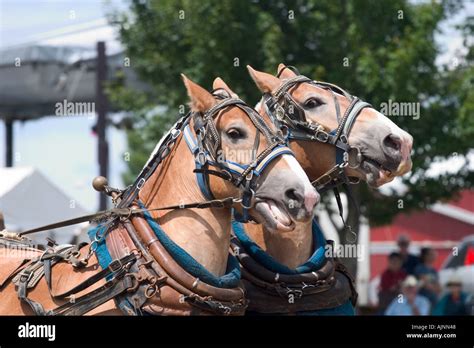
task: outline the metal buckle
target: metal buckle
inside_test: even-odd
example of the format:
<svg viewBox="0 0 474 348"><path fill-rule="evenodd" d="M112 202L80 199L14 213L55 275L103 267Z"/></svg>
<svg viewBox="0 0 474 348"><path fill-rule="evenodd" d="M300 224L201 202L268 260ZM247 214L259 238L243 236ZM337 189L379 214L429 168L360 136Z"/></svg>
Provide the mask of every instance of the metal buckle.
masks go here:
<svg viewBox="0 0 474 348"><path fill-rule="evenodd" d="M141 189L144 185L146 181L144 178L142 178L137 182L136 187L138 190L142 190Z"/></svg>
<svg viewBox="0 0 474 348"><path fill-rule="evenodd" d="M205 165L206 161L206 156L204 152L205 151L200 150L196 155L195 158L196 160L201 166Z"/></svg>
<svg viewBox="0 0 474 348"><path fill-rule="evenodd" d="M326 132L322 130L318 129L317 128L314 136L318 141L326 143L327 142L329 138L329 134Z"/></svg>
<svg viewBox="0 0 474 348"><path fill-rule="evenodd" d="M285 111L283 107L279 104L275 104L276 106L276 118L280 121L282 121L284 119L285 115Z"/></svg>
<svg viewBox="0 0 474 348"><path fill-rule="evenodd" d="M122 269L123 265L121 261L118 259L116 259L111 262L108 267L109 270L114 273Z"/></svg>
<svg viewBox="0 0 474 348"><path fill-rule="evenodd" d="M171 130L171 135L173 140L177 138L181 133L181 130L179 129L175 129L177 128Z"/></svg>
<svg viewBox="0 0 474 348"><path fill-rule="evenodd" d="M252 180L253 176L254 170L250 170L252 171L249 171L245 177L245 180L250 181Z"/></svg>
<svg viewBox="0 0 474 348"><path fill-rule="evenodd" d="M243 208L248 210L252 208L253 208L254 205L252 201L253 196L254 198L255 192L253 189L249 188L250 194L250 205L248 206L245 205L244 200L245 199L241 199L240 203Z"/></svg>
<svg viewBox="0 0 474 348"><path fill-rule="evenodd" d="M22 282L27 283L32 277L33 276L33 272L25 270L20 274L20 275L19 279L21 283Z"/></svg>
<svg viewBox="0 0 474 348"><path fill-rule="evenodd" d="M313 182L313 185L324 186L332 182L332 178L329 174L325 174Z"/></svg>
<svg viewBox="0 0 474 348"><path fill-rule="evenodd" d="M343 161L348 163L349 161L349 154L347 151L343 153Z"/></svg>

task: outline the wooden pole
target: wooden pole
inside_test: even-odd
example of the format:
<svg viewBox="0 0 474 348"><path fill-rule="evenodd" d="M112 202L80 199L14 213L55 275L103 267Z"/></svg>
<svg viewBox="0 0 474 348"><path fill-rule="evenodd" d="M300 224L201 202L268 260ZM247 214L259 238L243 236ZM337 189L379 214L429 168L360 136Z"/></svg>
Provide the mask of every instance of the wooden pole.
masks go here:
<svg viewBox="0 0 474 348"><path fill-rule="evenodd" d="M5 137L6 141L5 146L5 166L8 167L13 167L13 119L9 117L5 117Z"/></svg>
<svg viewBox="0 0 474 348"><path fill-rule="evenodd" d="M5 225L4 216L2 212L0 212L0 231L4 230L6 228Z"/></svg>
<svg viewBox="0 0 474 348"><path fill-rule="evenodd" d="M96 129L98 138L98 153L99 175L106 177L108 177L108 146L106 136L107 112L108 104L104 89L105 82L107 79L107 74L106 53L105 42L97 42L97 58L96 99L97 121L97 125ZM105 210L107 207L107 198L104 194L99 194L99 210Z"/></svg>

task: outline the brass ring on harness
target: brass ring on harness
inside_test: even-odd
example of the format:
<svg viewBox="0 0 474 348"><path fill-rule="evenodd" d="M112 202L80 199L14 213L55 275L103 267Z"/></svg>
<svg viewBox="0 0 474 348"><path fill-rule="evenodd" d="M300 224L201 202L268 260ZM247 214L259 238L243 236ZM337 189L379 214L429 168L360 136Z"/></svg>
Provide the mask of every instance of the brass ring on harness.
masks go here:
<svg viewBox="0 0 474 348"><path fill-rule="evenodd" d="M153 297L159 292L159 288L157 284L156 283L154 284L150 284L146 287L145 292L145 297L149 299Z"/></svg>

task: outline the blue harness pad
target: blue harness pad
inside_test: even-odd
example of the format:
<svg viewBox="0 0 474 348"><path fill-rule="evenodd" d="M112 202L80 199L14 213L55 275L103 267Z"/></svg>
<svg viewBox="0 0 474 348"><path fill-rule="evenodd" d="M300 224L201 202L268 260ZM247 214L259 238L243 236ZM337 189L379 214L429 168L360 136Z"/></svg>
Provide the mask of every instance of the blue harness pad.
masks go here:
<svg viewBox="0 0 474 348"><path fill-rule="evenodd" d="M236 257L229 254L227 264L226 274L220 277L218 277L208 271L189 254L169 238L166 233L147 211L143 213L148 223L155 233L155 234L159 241L178 264L190 274L204 282L213 286L223 288L234 288L238 286L240 281L241 276L240 265ZM141 202L140 203L141 208L145 208Z"/></svg>
<svg viewBox="0 0 474 348"><path fill-rule="evenodd" d="M323 266L326 260L325 252L326 246L326 241L319 225L314 218L312 224L312 231L314 242L314 251L311 257L303 264L293 269L291 269L275 260L275 259L258 246L245 232L241 223L233 220L233 231L245 250L249 255L263 266L272 272L284 274L290 274L309 273L313 271L316 271Z"/></svg>
<svg viewBox="0 0 474 348"><path fill-rule="evenodd" d="M100 241L101 242L97 242L97 248L95 249L95 253L101 267L103 269L107 268L112 261L112 258L107 248L105 240L105 234L107 231L107 226L100 224L88 230L88 235L91 241L94 241L97 236Z"/></svg>

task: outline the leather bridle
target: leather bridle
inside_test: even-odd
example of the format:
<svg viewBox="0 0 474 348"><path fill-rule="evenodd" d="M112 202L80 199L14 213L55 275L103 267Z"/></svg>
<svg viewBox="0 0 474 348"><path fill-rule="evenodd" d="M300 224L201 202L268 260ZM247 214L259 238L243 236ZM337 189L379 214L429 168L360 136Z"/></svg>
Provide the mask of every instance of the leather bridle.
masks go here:
<svg viewBox="0 0 474 348"><path fill-rule="evenodd" d="M316 141L333 145L336 149L336 165L311 183L319 193L324 193L330 189L334 191L340 214L346 228L351 228L345 222L343 216L343 210L338 187L343 186L346 190L348 197L357 209L357 205L352 196L349 184L353 184L359 181L347 176L345 172L345 167L358 168L365 159L361 152L357 147L349 145L348 138L357 117L364 108L373 106L348 93L340 87L330 83L313 80L303 75L299 75L296 69L292 67L285 67L297 73L295 77L286 80L272 93L266 93L263 97L263 105L265 110L277 127L287 130L287 140ZM321 124L308 120L303 109L294 99L291 95L291 90L303 83L308 83L331 92L334 100L338 125L336 129L328 132ZM351 102L342 116L339 103L337 97L337 93L345 97ZM281 69L278 76L285 70Z"/></svg>
<svg viewBox="0 0 474 348"><path fill-rule="evenodd" d="M195 159L197 181L202 192L207 199L213 200L214 196L209 185L209 175L215 175L229 181L242 190L241 205L243 209L242 215L236 213L235 218L242 222L248 222L251 218L248 211L252 206L252 199L255 193L256 181L261 174L272 161L282 155L287 154L293 155L292 151L287 147L285 139L278 133L272 130L255 110L247 105L240 99L231 97L223 98L219 95L214 94L220 101L205 113L193 113L194 121L194 137L189 124L184 127L184 138ZM218 150L221 145L221 140L214 120L221 112L231 107L238 107L247 115L257 130L252 151L252 158L249 164L243 165L231 161L224 158L222 152ZM263 134L266 139L268 146L258 154L257 153L260 143L260 134ZM218 168L217 172L209 167Z"/></svg>
<svg viewBox="0 0 474 348"><path fill-rule="evenodd" d="M182 134L195 160L195 170L197 182L205 198L212 202L214 198L209 185L209 175L217 176L230 182L237 187L243 190L241 198L237 201L242 205L242 214L235 213L235 218L242 222L246 222L252 219L248 211L252 206L255 187L258 178L269 164L278 157L285 154L295 155L286 144L286 140L282 137L281 132L274 131L266 124L261 115L238 98L229 97L223 98L220 94L214 93L215 98L219 101L213 107L204 113L196 112L191 112L179 120L163 139L161 143L154 152L133 185L129 186L121 196L121 200L117 207L128 207L136 198L140 189L158 166L170 152L178 137ZM238 107L247 115L257 129L252 154L252 160L246 166L225 159L220 151L221 141L214 119L223 111L231 107ZM265 136L268 146L257 155L260 142L260 133ZM194 120L193 126L194 134L191 128L190 119Z"/></svg>

